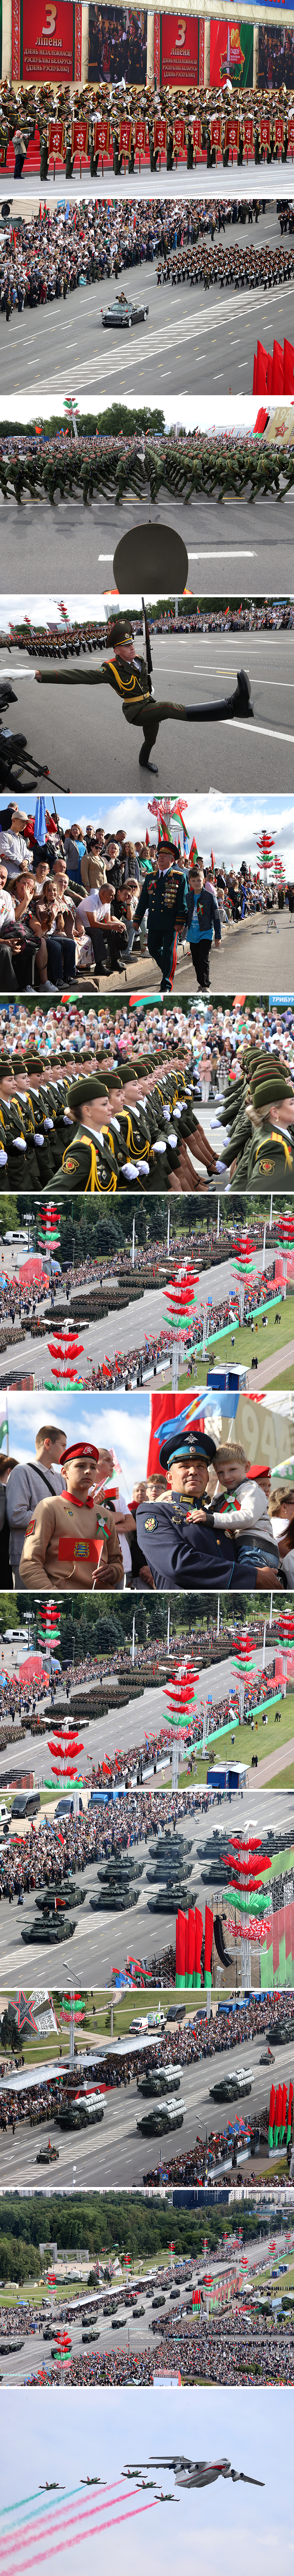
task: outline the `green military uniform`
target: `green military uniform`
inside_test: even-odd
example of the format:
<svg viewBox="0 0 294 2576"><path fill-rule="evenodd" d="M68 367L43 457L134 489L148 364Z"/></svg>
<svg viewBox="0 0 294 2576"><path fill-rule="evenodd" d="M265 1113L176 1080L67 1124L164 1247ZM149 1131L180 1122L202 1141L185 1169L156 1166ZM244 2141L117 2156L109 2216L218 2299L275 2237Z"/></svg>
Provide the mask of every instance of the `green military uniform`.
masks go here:
<svg viewBox="0 0 294 2576"><path fill-rule="evenodd" d="M186 877L176 864L175 848L169 864L167 851L167 866L163 875L160 870L155 877L143 881L135 916L135 925L140 924L147 911L147 943L149 953L161 969L162 981L161 990L172 989L177 959L177 938L178 930L183 933L188 917L188 905Z"/></svg>

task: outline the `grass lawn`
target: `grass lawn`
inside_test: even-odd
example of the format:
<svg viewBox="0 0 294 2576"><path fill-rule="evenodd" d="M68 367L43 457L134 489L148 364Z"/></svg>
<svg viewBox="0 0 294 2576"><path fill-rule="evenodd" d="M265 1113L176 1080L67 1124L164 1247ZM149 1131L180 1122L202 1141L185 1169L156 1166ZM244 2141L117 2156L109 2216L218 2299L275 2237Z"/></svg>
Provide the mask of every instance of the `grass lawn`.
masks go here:
<svg viewBox="0 0 294 2576"><path fill-rule="evenodd" d="M263 1726L261 1711L254 1723L254 1735L251 1734L251 1721L248 1726L235 1727L235 1742L232 1748L232 1735L234 1731L231 1721L211 1750L214 1755L215 1765L231 1758L235 1763L240 1762L251 1770L252 1752L257 1753L259 1761L266 1759L281 1746L290 1745L292 1750L294 1738L294 1691L287 1691L286 1700L280 1699L279 1685L277 1685L275 1705L280 1707L281 1713L280 1726L275 1725L275 1709L268 1711L267 1727ZM205 1760L202 1762L201 1754L196 1756L190 1785L200 1785L205 1788L208 1767L210 1763L206 1750ZM288 1769L270 1783L270 1787L277 1786L282 1787L294 1785L294 1768L292 1762ZM188 1785L188 1755L179 1773L179 1785ZM217 1708L214 1715L217 1719Z"/></svg>
<svg viewBox="0 0 294 2576"><path fill-rule="evenodd" d="M208 1346L204 1362L200 1351L194 1361L194 1370L195 1382L205 1386L210 1358L213 1350L215 1362L245 1365L251 1374L251 1363L253 1351L260 1359L269 1358L294 1337L294 1296L287 1297L280 1305L280 1324L275 1326L274 1317L279 1300L277 1291L277 1300L268 1314L266 1330L261 1317L258 1323L258 1331L251 1334L251 1327L236 1328L234 1346L232 1351L233 1326L229 1327L226 1333L218 1337L217 1328L214 1334L210 1353ZM179 1384L187 1384L187 1363L179 1375ZM287 1385L294 1382L294 1368L292 1381L287 1371L284 1381L279 1375L278 1383Z"/></svg>

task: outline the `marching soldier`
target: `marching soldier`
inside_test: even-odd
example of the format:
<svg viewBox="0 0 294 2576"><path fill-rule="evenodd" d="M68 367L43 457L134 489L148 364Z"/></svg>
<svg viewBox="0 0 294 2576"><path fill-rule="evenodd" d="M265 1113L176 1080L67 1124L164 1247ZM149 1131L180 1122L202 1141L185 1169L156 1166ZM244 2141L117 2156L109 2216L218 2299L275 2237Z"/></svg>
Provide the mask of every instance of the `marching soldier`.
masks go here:
<svg viewBox="0 0 294 2576"><path fill-rule="evenodd" d="M130 621L116 619L108 630L107 646L111 654L110 662L104 662L101 669L92 663L91 669L71 668L52 665L36 670L36 679L43 684L53 681L62 685L110 685L121 698L123 715L130 725L143 730L143 742L139 754L139 766L157 774L157 767L150 759L150 752L156 741L161 723L165 721L202 723L224 721L235 716L246 720L254 716L250 681L243 668L237 673L237 688L229 696L203 704L186 706L169 701L161 702L155 699L144 653L138 654Z"/></svg>

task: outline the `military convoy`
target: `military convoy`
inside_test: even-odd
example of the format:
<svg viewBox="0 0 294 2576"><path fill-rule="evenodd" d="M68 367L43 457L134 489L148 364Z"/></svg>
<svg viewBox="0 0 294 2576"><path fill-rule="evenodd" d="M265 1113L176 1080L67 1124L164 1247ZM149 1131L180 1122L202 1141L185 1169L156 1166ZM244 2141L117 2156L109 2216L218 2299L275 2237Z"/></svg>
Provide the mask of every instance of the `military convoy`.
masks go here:
<svg viewBox="0 0 294 2576"><path fill-rule="evenodd" d="M148 2075L144 2075L138 2085L138 2093L145 2099L152 2097L160 2097L166 2095L174 2095L180 2091L181 2079L181 2071L171 2065L167 2065L162 2068L152 2070Z"/></svg>
<svg viewBox="0 0 294 2576"><path fill-rule="evenodd" d="M150 2138L170 2133L178 2127L182 2127L187 2105L182 2097L176 2102L174 2097L170 2100L162 2098L145 2112L140 2120L137 2120L137 2129L143 2137Z"/></svg>
<svg viewBox="0 0 294 2576"><path fill-rule="evenodd" d="M78 2090L73 2094L69 2091L65 2096L62 2107L58 2113L58 2125L63 2129L77 2130L90 2127L102 2121L104 2114L104 2100L102 2095L93 2089L88 2091Z"/></svg>
<svg viewBox="0 0 294 2576"><path fill-rule="evenodd" d="M98 1869L99 1893L90 1898L91 1910L125 1911L137 1904L141 1890L141 1881L143 1870L143 1862L133 1859L132 1854L124 1853L117 1856L111 1855L108 1861Z"/></svg>

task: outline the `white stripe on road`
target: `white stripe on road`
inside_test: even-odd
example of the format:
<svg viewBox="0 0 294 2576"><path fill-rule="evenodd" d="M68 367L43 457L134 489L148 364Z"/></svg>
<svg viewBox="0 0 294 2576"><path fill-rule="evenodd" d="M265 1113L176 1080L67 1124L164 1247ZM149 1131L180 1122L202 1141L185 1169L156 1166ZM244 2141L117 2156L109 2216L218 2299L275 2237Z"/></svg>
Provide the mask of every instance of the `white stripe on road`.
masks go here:
<svg viewBox="0 0 294 2576"><path fill-rule="evenodd" d="M279 728L275 729L270 726L262 726L254 723L254 735L258 735L263 736L267 739L275 739L281 742L294 743L294 735L282 732ZM226 725L233 726L238 729L244 731L244 723L246 723L246 718L240 719L233 717L224 719Z"/></svg>

